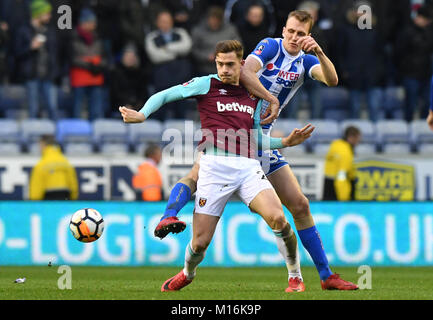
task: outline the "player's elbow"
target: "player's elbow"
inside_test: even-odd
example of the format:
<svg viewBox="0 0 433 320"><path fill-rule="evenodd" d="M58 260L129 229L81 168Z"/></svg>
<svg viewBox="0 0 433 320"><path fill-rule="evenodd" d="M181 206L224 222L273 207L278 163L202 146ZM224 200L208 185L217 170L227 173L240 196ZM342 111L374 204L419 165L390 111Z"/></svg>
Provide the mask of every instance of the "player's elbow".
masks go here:
<svg viewBox="0 0 433 320"><path fill-rule="evenodd" d="M339 81L338 82L338 77L336 76L334 77L333 77L330 79L328 79L327 83L326 83L328 87L332 87L337 86Z"/></svg>
<svg viewBox="0 0 433 320"><path fill-rule="evenodd" d="M246 66L242 66L241 68L240 77L240 81L243 82L251 77L255 75L250 69L245 67Z"/></svg>

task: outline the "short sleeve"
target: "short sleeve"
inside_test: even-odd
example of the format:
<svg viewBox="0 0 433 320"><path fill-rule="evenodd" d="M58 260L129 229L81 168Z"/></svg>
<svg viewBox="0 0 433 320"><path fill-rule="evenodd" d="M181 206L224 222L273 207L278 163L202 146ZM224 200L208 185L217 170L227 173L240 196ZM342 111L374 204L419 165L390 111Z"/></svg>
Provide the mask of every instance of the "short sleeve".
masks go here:
<svg viewBox="0 0 433 320"><path fill-rule="evenodd" d="M203 95L208 93L210 88L210 81L212 77L216 77L216 75L210 75L208 76L200 77L196 77L184 83L178 87L181 92L183 97L186 98L193 97L191 96Z"/></svg>
<svg viewBox="0 0 433 320"><path fill-rule="evenodd" d="M311 79L314 79L311 73L313 65L314 66L320 64L320 63L317 57L313 55L307 54L306 54L303 59L303 63L306 75L307 73Z"/></svg>
<svg viewBox="0 0 433 320"><path fill-rule="evenodd" d="M277 54L279 50L279 46L278 41L272 38L265 38L258 43L255 49L251 52L249 56L253 56L255 58L260 62L262 67L265 64L277 55Z"/></svg>

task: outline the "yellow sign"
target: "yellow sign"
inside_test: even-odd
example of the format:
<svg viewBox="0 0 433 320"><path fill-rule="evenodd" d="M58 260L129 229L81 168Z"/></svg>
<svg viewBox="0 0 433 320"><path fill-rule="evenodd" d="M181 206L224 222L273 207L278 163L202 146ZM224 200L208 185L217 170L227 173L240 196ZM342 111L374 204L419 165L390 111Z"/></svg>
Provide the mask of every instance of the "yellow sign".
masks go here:
<svg viewBox="0 0 433 320"><path fill-rule="evenodd" d="M402 201L413 201L415 194L415 188L414 167L410 165L406 165L379 161L363 161L355 164L356 170L355 200L370 201L391 201L395 200Z"/></svg>

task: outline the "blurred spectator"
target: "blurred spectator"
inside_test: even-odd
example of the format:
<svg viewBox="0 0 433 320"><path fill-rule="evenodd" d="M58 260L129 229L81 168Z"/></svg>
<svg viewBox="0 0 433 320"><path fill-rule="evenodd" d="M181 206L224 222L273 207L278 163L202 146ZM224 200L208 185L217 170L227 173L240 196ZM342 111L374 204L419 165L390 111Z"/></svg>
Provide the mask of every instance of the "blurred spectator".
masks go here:
<svg viewBox="0 0 433 320"><path fill-rule="evenodd" d="M54 82L58 74L57 51L57 44L55 30L49 26L52 8L49 2L45 0L33 0L31 4L31 23L28 25L24 25L16 32L15 47L16 60L19 77L25 82L30 118L37 118L39 109L40 95L44 97L46 106L48 107L49 117L55 121L57 118L57 89Z"/></svg>
<svg viewBox="0 0 433 320"><path fill-rule="evenodd" d="M340 78L342 82L350 91L350 102L351 118L360 118L362 97L365 96L369 119L372 121L376 121L380 118L381 112L380 108L383 97L383 90L385 75L384 64L384 50L380 36L376 30L374 25L375 17L372 18L373 24L372 29L360 29L358 26L358 19L361 15L358 11L359 6L369 3L365 1L357 1L355 5L346 12L346 23L342 25L339 31L338 50L340 54L339 62Z"/></svg>
<svg viewBox="0 0 433 320"><path fill-rule="evenodd" d="M384 59L385 81L387 85L396 86L396 69L393 60L394 44L397 36L405 25L410 22L410 0L402 0L398 1L392 0L368 0L368 2L360 2L360 4L365 4L369 6L374 16L374 28L380 38L380 47L383 48ZM346 12L360 0L343 1L343 2L331 0L318 0L325 3L322 7L334 15L332 17L337 30L341 28L345 23L346 19ZM330 4L334 1L334 5ZM330 42L333 42L331 37Z"/></svg>
<svg viewBox="0 0 433 320"><path fill-rule="evenodd" d="M16 31L21 26L25 24L29 24L31 16L30 9L32 0L0 0L0 20L8 23L9 27L14 29Z"/></svg>
<svg viewBox="0 0 433 320"><path fill-rule="evenodd" d="M220 41L228 39L240 40L240 37L235 27L229 23L224 23L223 18L223 9L215 6L209 8L205 19L197 26L192 31L192 35L193 47L192 52L194 60L194 66L196 74L200 76L216 73L215 57L214 53L216 44Z"/></svg>
<svg viewBox="0 0 433 320"><path fill-rule="evenodd" d="M157 30L150 32L145 39L145 48L148 56L153 65L152 68L154 89L158 92L191 79L191 64L188 58L188 54L190 53L192 44L191 38L186 30L181 28L174 28L172 15L167 11L161 11L156 18L156 22ZM185 102L177 102L169 104L174 112L176 118L184 118L185 115L183 106L187 108ZM157 119L166 120L166 110L159 110L152 116Z"/></svg>
<svg viewBox="0 0 433 320"><path fill-rule="evenodd" d="M78 182L76 172L67 159L62 153L59 146L56 143L53 135L45 135L41 137L40 144L42 156L39 162L33 167L30 178L29 197L30 200L76 200L78 197Z"/></svg>
<svg viewBox="0 0 433 320"><path fill-rule="evenodd" d="M3 21L0 20L0 86L7 82L8 76L8 68L7 57L9 42L9 27L7 23Z"/></svg>
<svg viewBox="0 0 433 320"><path fill-rule="evenodd" d="M72 114L74 118L81 118L81 109L83 105L86 96L90 121L102 117L104 113L102 100L103 98L104 71L107 66L106 53L103 43L96 32L97 22L95 14L90 9L86 8L81 11L78 25L72 39L71 60L70 79L74 98Z"/></svg>
<svg viewBox="0 0 433 320"><path fill-rule="evenodd" d="M119 115L118 107L122 105L128 105L141 108L147 97L147 76L145 68L142 67L135 45L131 43L124 48L120 62L111 74L111 90L112 112Z"/></svg>
<svg viewBox="0 0 433 320"><path fill-rule="evenodd" d="M424 7L428 7L432 8L433 6L433 1L431 0L406 0L403 2L408 2L409 8L408 9L411 18L414 19L417 15L420 8Z"/></svg>
<svg viewBox="0 0 433 320"><path fill-rule="evenodd" d="M384 64L385 62L386 78L385 80L388 86L397 86L397 69L393 62L395 49L394 46L397 36L400 34L402 27L410 23L410 16L409 11L407 8L407 0L402 1L386 0L370 0L372 4L372 10L375 14L377 18L376 29L380 36L384 50L385 58Z"/></svg>
<svg viewBox="0 0 433 320"><path fill-rule="evenodd" d="M56 11L62 6L69 6L72 10L72 23L74 19L74 8L76 5L76 0L50 0L53 10L53 17L50 24L56 32L57 48L57 55L58 73L56 81L57 84L62 87L58 90L62 90L69 92L69 79L70 45L74 29L68 29L63 26L61 30L58 25L60 17L62 16L61 23L70 22L65 18L63 10L61 14ZM61 110L65 105L60 104L59 107ZM60 99L58 103L62 103ZM73 22L71 26L74 26ZM77 12L77 16L79 15Z"/></svg>
<svg viewBox="0 0 433 320"><path fill-rule="evenodd" d="M116 0L90 0L84 1L85 6L93 11L97 18L97 29L98 37L102 40L107 56L107 61L111 61L115 59L111 55L121 51L122 45L120 20L120 10L121 4L124 0L120 1Z"/></svg>
<svg viewBox="0 0 433 320"><path fill-rule="evenodd" d="M145 14L145 8L143 4L142 0L125 0L120 2L120 9L119 16L120 23L121 33L123 41L122 46L132 42L138 50L144 50L145 29L150 29L150 25ZM139 57L143 56L140 51Z"/></svg>
<svg viewBox="0 0 433 320"><path fill-rule="evenodd" d="M397 39L395 46L398 64L398 69L406 92L405 113L405 120L409 122L412 121L414 112L420 107L420 117L424 119L427 115L429 99L430 85L430 80L432 73L432 62L431 57L433 50L432 13L425 7L418 9L418 13L411 24L404 28Z"/></svg>
<svg viewBox="0 0 433 320"><path fill-rule="evenodd" d="M160 0L159 3L161 7L166 9L172 13L175 27L183 28L190 31L192 27L198 23L207 7L209 7L209 1L205 0L196 1L192 0Z"/></svg>
<svg viewBox="0 0 433 320"><path fill-rule="evenodd" d="M6 82L7 81L8 73L8 65L7 56L9 48L10 43L9 32L10 32L8 23L3 20L0 17L0 85Z"/></svg>
<svg viewBox="0 0 433 320"><path fill-rule="evenodd" d="M232 22L239 30L246 22L246 13L251 5L255 4L259 5L263 7L265 11L264 20L267 27L267 35L273 35L276 30L276 23L274 14L275 10L271 0L257 0L253 1L249 0L228 0L225 7L224 17L226 22ZM286 13L286 20L289 12L288 10ZM286 24L284 22L282 25Z"/></svg>
<svg viewBox="0 0 433 320"><path fill-rule="evenodd" d="M132 184L135 189L139 189L141 192L141 199L144 201L162 201L162 177L157 167L160 162L162 158L162 152L160 147L155 144L151 144L145 149L144 155L146 160L139 166L137 174L133 176Z"/></svg>
<svg viewBox="0 0 433 320"><path fill-rule="evenodd" d="M290 101L288 107L283 109L283 116L296 119L301 103L300 99L305 91L309 103L310 111L310 119L318 119L322 118L322 108L320 96L320 91L323 86L321 82L317 81L314 81L308 77L305 77L305 83ZM304 1L299 5L298 10L301 10L309 12L313 18L314 23L311 31L311 35L321 47L326 54L328 54L328 42L323 30L317 25L319 14L320 4L315 1Z"/></svg>
<svg viewBox="0 0 433 320"><path fill-rule="evenodd" d="M23 79L19 79L19 71L16 64L16 53L14 52L15 46L15 42L17 38L16 32L23 26L30 24L31 16L30 12L30 8L31 0L0 0L0 21L4 22L8 25L9 41L9 46L7 54L7 60L9 72L9 80L14 83L21 83Z"/></svg>
<svg viewBox="0 0 433 320"><path fill-rule="evenodd" d="M285 26L288 16L289 13L297 9L297 8L302 1L303 0L271 0L271 2L273 6L273 8L277 8L277 10L275 10L274 17L276 25L276 26L275 30L273 34L269 34L268 36L273 37L281 37L282 35L282 27Z"/></svg>
<svg viewBox="0 0 433 320"><path fill-rule="evenodd" d="M0 19L0 117L4 117L4 107L2 103L3 87L8 81L8 76L9 72L8 68L7 57L9 42L9 35L8 24Z"/></svg>
<svg viewBox="0 0 433 320"><path fill-rule="evenodd" d="M259 4L252 4L248 9L246 13L246 19L245 23L239 27L239 32L243 43L245 56L252 52L255 47L259 41L269 36L268 31L268 27L266 24L264 19L265 15L265 11L263 7ZM232 39L231 37L226 39Z"/></svg>
<svg viewBox="0 0 433 320"><path fill-rule="evenodd" d="M354 150L361 140L361 131L356 127L350 126L345 129L343 138L333 141L326 156L325 165L325 175L323 201L345 201L354 200L354 194L355 176L356 172L353 161L354 155Z"/></svg>

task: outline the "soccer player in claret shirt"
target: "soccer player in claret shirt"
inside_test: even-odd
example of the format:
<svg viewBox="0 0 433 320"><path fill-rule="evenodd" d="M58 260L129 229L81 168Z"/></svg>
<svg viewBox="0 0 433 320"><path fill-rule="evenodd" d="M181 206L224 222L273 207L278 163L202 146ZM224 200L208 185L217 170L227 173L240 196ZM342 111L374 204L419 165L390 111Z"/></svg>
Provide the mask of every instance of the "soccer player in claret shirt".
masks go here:
<svg viewBox="0 0 433 320"><path fill-rule="evenodd" d="M325 54L317 42L311 36L310 32L313 25L313 20L310 14L304 11L294 11L289 14L282 32L282 38L267 38L260 41L254 50L247 58L241 72L240 83L256 95L264 99L262 110L266 110L270 101L273 105L278 104L281 109L285 107L296 92L305 81L319 81L329 86L336 86L338 82L338 77L333 64ZM342 279L331 271L320 236L310 211L309 201L303 194L299 184L290 167L282 155L277 150L273 150L269 153L263 153L261 158L262 166L269 180L275 189L281 201L293 216L295 225L301 242L310 255L319 274L322 290L354 290L359 289L356 285ZM174 186L170 195L165 213L155 231L155 236L163 238L170 232L176 233L182 231L184 227L183 222L178 220L177 213L186 205L195 189L198 176L199 164L195 163L191 171ZM264 133L270 135L273 123L262 126ZM313 51L315 55L305 53Z"/></svg>
<svg viewBox="0 0 433 320"><path fill-rule="evenodd" d="M207 248L211 241L217 224L230 197L236 193L251 210L260 214L274 232L279 250L285 260L289 275L289 286L285 292L304 291L303 283L290 283L290 279L299 279L301 275L296 235L285 217L280 200L266 177L256 156L257 148L279 148L297 145L309 138L314 129L310 124L301 129L296 129L286 138L271 138L262 134L260 119L262 101L251 95L239 82L243 51L242 45L236 40L228 40L217 43L215 54L218 74L195 78L187 83L170 88L153 95L139 112L125 107L119 108L125 123L142 122L165 103L192 97L197 99L201 122L203 138L198 147L203 151L200 161L199 175L193 220L193 237L185 252L185 267L178 274L163 283L160 291L172 291L179 290L190 283L195 276L197 266L203 259Z"/></svg>

